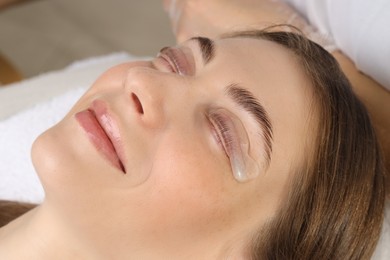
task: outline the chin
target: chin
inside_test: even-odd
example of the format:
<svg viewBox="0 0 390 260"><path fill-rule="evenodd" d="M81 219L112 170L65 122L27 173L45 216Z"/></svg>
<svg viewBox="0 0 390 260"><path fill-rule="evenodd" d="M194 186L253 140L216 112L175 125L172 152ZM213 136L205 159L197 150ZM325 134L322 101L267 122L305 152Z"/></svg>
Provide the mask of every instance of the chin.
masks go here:
<svg viewBox="0 0 390 260"><path fill-rule="evenodd" d="M57 125L49 129L43 133L34 141L31 152L33 164L43 186L45 193L44 204L61 216L78 225L85 226L89 226L88 222L82 222L84 219L89 220L101 215L102 209L108 206L112 201L107 199L107 190L111 189L117 180L111 177L116 175L110 167L101 158L99 154L95 155L91 145L82 132L77 129L77 125L65 120Z"/></svg>
<svg viewBox="0 0 390 260"><path fill-rule="evenodd" d="M64 186L68 181L65 172L69 172L73 171L68 167L75 164L70 162L75 155L70 148L66 141L66 136L62 133L60 124L47 130L36 139L32 145L31 154L33 165L37 173L44 188L46 195L48 194L50 190L58 186Z"/></svg>
<svg viewBox="0 0 390 260"><path fill-rule="evenodd" d="M33 164L43 186L45 193L45 200L49 199L58 204L66 205L66 207L78 207L82 205L88 207L91 201L100 198L107 188L108 190L117 184L123 182L123 176L115 169L98 153L85 134L77 124L76 120L70 116L43 133L34 141L31 152Z"/></svg>
<svg viewBox="0 0 390 260"><path fill-rule="evenodd" d="M70 191L76 187L78 182L82 181L82 173L90 171L86 167L88 162L85 160L89 157L86 156L85 145L80 139L76 126L69 120L64 120L41 134L33 143L31 153L33 165L40 179L45 191L46 195L55 194L60 194L64 192Z"/></svg>

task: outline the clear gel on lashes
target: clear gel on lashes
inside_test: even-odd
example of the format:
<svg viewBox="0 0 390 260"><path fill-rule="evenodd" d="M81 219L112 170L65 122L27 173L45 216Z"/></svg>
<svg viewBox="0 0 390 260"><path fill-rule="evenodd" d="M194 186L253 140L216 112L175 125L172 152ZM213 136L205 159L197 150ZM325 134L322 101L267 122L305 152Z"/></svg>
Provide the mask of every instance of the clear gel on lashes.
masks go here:
<svg viewBox="0 0 390 260"><path fill-rule="evenodd" d="M234 141L229 144L231 146L229 149L228 154L233 174L236 180L240 182L246 182L255 178L260 174L260 168L257 161L251 157L250 152L249 138L242 123L239 118L227 110L222 108L221 108L211 110L211 114L217 114L223 117L226 121L225 123L229 125L229 130L234 137Z"/></svg>

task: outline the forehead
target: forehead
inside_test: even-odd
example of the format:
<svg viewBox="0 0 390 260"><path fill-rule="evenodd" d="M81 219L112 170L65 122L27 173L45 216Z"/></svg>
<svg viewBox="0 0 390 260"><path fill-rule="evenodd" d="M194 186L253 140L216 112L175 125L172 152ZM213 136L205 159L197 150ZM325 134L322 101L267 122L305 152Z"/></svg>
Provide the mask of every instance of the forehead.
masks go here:
<svg viewBox="0 0 390 260"><path fill-rule="evenodd" d="M245 38L227 38L216 41L216 52L215 67L219 66L226 81L234 81L242 84L256 95L264 104L269 106L269 110L276 110L283 113L288 111L279 110L279 104L289 105L289 110L294 109L300 110L304 108L312 98L312 88L310 82L301 65L298 58L289 50L285 47L270 41L261 39Z"/></svg>
<svg viewBox="0 0 390 260"><path fill-rule="evenodd" d="M304 72L297 56L285 47L277 43L259 38L238 37L232 38L224 38L216 40L214 49L215 57L210 64L205 64L196 41L190 41L195 51L196 61L196 67L202 68L197 72L211 72L222 81L233 81L237 83L248 83L247 87L254 91L266 91L268 90L277 91L279 95L281 91L285 92L292 91L298 95L311 90L308 78Z"/></svg>
<svg viewBox="0 0 390 260"><path fill-rule="evenodd" d="M274 129L274 138L276 150L283 150L283 154L295 154L299 155L303 149L302 143L308 136L312 134L308 124L313 123L309 120L314 114L312 108L313 95L311 84L298 59L293 52L278 44L267 40L248 38L227 38L216 41L216 59L215 64L223 67L225 80L237 82L243 85L255 95L265 108L270 116ZM297 157L295 161L300 161Z"/></svg>
<svg viewBox="0 0 390 260"><path fill-rule="evenodd" d="M302 70L297 58L294 53L283 46L274 42L262 39L247 38L241 37L234 38L227 38L216 41L216 49L217 55L224 59L230 59L230 65L236 65L235 69L242 67L248 72L255 70L258 75L263 77L267 75L274 80L280 79L281 73L283 73L283 78L291 77L292 78L297 78L297 76L302 80Z"/></svg>

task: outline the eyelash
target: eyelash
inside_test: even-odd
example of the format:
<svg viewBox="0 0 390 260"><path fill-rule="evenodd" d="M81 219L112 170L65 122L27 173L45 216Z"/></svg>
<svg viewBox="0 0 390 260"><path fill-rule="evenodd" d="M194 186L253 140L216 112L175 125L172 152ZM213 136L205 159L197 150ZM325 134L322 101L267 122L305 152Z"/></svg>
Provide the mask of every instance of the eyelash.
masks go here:
<svg viewBox="0 0 390 260"><path fill-rule="evenodd" d="M179 58L176 57L174 52L169 49L169 47L165 47L161 49L159 55L157 56L164 60L169 68L170 71L177 74L183 74L181 68L182 66Z"/></svg>
<svg viewBox="0 0 390 260"><path fill-rule="evenodd" d="M178 73L178 70L175 64L175 63L172 62L174 65L172 66L171 62L166 59L165 57L160 56L164 61L167 65L167 66L171 72L176 73Z"/></svg>
<svg viewBox="0 0 390 260"><path fill-rule="evenodd" d="M237 142L236 137L235 137L233 132L234 132L229 125L226 118L220 114L213 112L211 113L210 113L208 117L210 122L216 133L217 142L221 145L225 152L228 157L230 158L235 142Z"/></svg>
<svg viewBox="0 0 390 260"><path fill-rule="evenodd" d="M225 151L226 156L229 158L231 170L235 179L239 182L245 182L255 178L259 175L261 169L257 161L249 154L250 146L249 137L240 119L236 117L236 115L222 108L219 108L210 110L208 116L211 125L216 135L216 138L219 144Z"/></svg>

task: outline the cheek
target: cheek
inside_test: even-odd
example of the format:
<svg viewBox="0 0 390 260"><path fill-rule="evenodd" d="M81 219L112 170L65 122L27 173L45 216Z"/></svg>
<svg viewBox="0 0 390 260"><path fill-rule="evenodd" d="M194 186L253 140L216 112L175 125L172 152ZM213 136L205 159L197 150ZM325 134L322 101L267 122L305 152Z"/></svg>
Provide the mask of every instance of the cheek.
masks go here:
<svg viewBox="0 0 390 260"><path fill-rule="evenodd" d="M216 220L221 221L229 209L229 185L231 185L231 178L229 178L228 168L207 149L198 142L181 142L179 140L166 143L162 142L157 151L155 156L151 181L154 188L150 193L150 198L155 206L154 210L158 211L160 219L166 219L173 223L185 222L199 225L212 222Z"/></svg>

